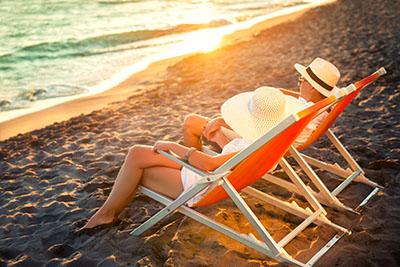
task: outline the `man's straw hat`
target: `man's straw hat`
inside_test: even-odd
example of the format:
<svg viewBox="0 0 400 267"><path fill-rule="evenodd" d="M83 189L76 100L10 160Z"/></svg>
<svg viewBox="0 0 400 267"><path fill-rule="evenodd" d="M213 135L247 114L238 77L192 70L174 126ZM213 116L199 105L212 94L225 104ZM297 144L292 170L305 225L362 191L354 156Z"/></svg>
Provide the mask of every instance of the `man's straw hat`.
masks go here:
<svg viewBox="0 0 400 267"><path fill-rule="evenodd" d="M323 59L317 57L307 68L301 65L296 63L294 66L299 73L317 90L326 97L330 96L340 89L336 87L336 85L340 77L340 73L338 69L331 63Z"/></svg>

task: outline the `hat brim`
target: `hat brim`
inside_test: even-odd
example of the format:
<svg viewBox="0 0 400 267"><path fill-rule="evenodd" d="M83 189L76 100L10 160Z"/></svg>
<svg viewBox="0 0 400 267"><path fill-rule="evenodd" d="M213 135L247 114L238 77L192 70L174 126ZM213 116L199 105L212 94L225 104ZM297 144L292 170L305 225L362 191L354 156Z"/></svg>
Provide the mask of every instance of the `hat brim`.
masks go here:
<svg viewBox="0 0 400 267"><path fill-rule="evenodd" d="M306 70L306 67L305 67L300 64L296 63L294 66L297 71L316 89L323 95L326 97L329 97L336 93L340 89L335 86L331 91L327 90L313 80L309 75Z"/></svg>
<svg viewBox="0 0 400 267"><path fill-rule="evenodd" d="M266 121L264 122L261 130L257 127L255 122L256 118L250 112L249 108L249 104L255 92L246 92L234 96L226 101L221 107L221 112L222 116L227 124L238 134L244 138L250 141L255 141L258 137L266 132L288 116L290 114L298 112L304 109L304 105L297 99L291 96L285 95L286 102L284 114L277 118Z"/></svg>

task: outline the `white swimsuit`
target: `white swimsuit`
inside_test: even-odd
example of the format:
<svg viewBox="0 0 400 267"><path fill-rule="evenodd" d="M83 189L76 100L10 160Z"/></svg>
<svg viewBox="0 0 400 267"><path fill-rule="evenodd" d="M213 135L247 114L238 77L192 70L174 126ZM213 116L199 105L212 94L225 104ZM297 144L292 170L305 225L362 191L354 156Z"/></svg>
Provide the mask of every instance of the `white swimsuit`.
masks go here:
<svg viewBox="0 0 400 267"><path fill-rule="evenodd" d="M203 177L193 172L185 167L182 167L181 172L181 179L183 186L184 190L182 194L186 192L194 186L195 186L198 181ZM225 154L236 152L242 150L252 143L242 138L235 138L227 144L224 147L220 155ZM211 184L191 199L186 202L186 205L192 206L198 201L215 187L215 184Z"/></svg>

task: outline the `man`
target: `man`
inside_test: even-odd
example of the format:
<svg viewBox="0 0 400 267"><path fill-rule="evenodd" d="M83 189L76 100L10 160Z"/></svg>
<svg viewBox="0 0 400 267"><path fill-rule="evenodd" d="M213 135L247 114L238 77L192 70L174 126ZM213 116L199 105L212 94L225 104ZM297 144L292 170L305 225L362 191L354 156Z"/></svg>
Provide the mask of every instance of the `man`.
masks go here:
<svg viewBox="0 0 400 267"><path fill-rule="evenodd" d="M298 82L300 92L297 96L304 106L306 108L323 99L330 96L339 90L336 85L340 77L340 72L332 63L320 58L316 58L307 68L297 63L293 66L301 75ZM212 119L195 114L191 114L185 118L183 125L183 129L184 145L188 147L194 147L199 150L202 150L203 141L212 140L214 135L219 131L221 131L226 135L230 132L225 130L227 129L232 130L222 117L219 117ZM295 145L296 147L305 142L310 135L325 118L328 114L326 111L313 120L296 140ZM285 94L291 94L295 93L284 89L280 90ZM219 146L211 142L210 144L218 151L220 150Z"/></svg>

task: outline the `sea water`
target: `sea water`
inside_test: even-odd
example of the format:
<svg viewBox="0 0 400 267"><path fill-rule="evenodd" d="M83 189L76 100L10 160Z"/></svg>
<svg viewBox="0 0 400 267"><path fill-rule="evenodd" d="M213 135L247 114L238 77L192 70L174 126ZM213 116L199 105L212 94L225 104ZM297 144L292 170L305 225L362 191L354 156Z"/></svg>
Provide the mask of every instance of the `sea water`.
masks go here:
<svg viewBox="0 0 400 267"><path fill-rule="evenodd" d="M197 51L206 51L215 47L222 36L240 28L246 28L276 12L281 12L291 8L304 6L309 3L296 0L0 0L0 122L4 121L80 96L97 93L118 84L133 73L143 69L153 61Z"/></svg>

